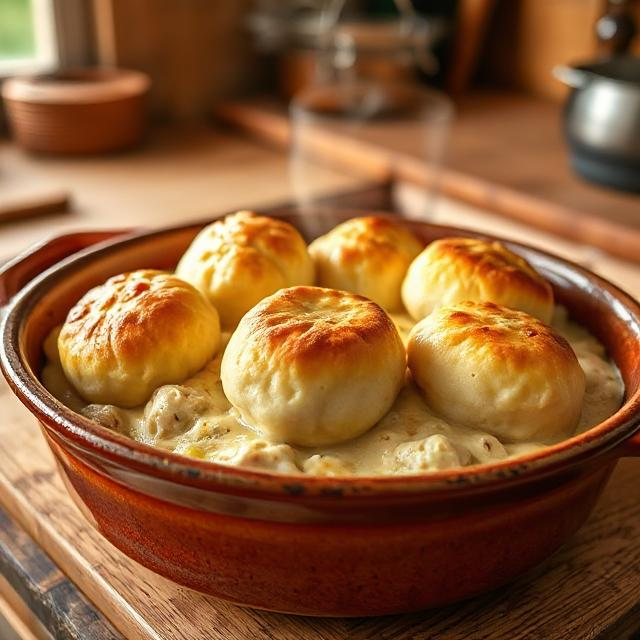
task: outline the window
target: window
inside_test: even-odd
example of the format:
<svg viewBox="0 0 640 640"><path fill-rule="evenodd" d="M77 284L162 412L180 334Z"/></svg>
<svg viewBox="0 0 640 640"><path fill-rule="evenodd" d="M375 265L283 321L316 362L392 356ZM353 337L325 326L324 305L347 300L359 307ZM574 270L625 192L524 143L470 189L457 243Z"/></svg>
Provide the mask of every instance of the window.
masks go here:
<svg viewBox="0 0 640 640"><path fill-rule="evenodd" d="M91 4L85 0L0 0L0 77L17 73L49 71L61 65L79 66L90 62L91 58L90 16L88 12Z"/></svg>
<svg viewBox="0 0 640 640"><path fill-rule="evenodd" d="M5 75L16 72L49 70L55 67L58 61L53 6L51 0L0 0L0 74Z"/></svg>

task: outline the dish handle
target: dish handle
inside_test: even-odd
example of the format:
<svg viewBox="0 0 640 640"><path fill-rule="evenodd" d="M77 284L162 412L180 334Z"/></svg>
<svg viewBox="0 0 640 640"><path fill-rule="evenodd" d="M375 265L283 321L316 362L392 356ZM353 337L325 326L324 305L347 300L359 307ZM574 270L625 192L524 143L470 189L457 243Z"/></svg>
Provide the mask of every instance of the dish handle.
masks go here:
<svg viewBox="0 0 640 640"><path fill-rule="evenodd" d="M79 251L98 243L131 232L127 230L106 230L102 231L91 231L72 233L54 237L32 245L12 259L0 266L0 307L5 306L13 296L21 290L29 281L48 268L63 259Z"/></svg>
<svg viewBox="0 0 640 640"><path fill-rule="evenodd" d="M624 442L620 447L620 457L640 457L640 431L638 431Z"/></svg>

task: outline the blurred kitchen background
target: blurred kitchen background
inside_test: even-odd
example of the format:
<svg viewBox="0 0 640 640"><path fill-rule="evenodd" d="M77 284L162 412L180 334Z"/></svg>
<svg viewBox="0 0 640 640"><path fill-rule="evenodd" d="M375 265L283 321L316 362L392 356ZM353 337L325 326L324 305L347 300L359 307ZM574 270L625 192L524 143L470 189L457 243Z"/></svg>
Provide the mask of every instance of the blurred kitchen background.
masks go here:
<svg viewBox="0 0 640 640"><path fill-rule="evenodd" d="M611 268L627 269L640 259L640 139L640 2L627 0L243 0L0 0L0 75L3 103L0 113L0 260L45 237L76 228L128 228L176 224L250 206L264 212L273 207L387 209L406 215L480 229L541 244L594 267L605 254Z"/></svg>

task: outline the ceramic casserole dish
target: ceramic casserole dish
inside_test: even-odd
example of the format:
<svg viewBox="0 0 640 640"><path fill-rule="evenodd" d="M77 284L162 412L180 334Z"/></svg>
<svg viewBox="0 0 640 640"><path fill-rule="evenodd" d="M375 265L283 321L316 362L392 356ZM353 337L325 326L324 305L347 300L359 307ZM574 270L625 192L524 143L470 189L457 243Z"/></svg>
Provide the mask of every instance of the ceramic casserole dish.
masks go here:
<svg viewBox="0 0 640 640"><path fill-rule="evenodd" d="M503 584L543 560L565 542L586 520L620 456L640 456L640 306L623 291L579 266L522 244L505 243L524 257L551 282L558 302L603 343L622 374L626 390L623 406L610 418L582 434L526 456L493 464L407 476L330 478L271 473L181 457L131 440L76 414L56 400L39 381L43 339L84 292L114 274L143 267L171 269L203 224L147 232L71 234L40 244L0 269L0 303L3 307L1 367L13 391L39 421L71 495L86 516L112 544L148 568L183 585L242 604L290 613L320 615L376 615L403 612L449 603ZM310 240L360 211L312 218L282 214ZM478 236L466 230L415 222L405 222L425 243L442 236Z"/></svg>

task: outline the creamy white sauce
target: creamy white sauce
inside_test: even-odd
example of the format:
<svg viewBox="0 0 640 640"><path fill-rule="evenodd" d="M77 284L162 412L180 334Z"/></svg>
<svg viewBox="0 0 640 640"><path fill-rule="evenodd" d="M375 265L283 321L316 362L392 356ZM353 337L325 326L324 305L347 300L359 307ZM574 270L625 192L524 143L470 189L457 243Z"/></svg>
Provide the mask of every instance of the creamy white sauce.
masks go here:
<svg viewBox="0 0 640 640"><path fill-rule="evenodd" d="M349 475L377 475L418 473L506 459L540 449L551 442L537 442L513 444L500 442L496 437L464 426L451 424L432 413L409 378L391 409L375 426L362 436L338 445L311 449L271 441L240 421L237 413L225 397L220 380L221 353L198 373L180 385L166 385L158 389L143 408L123 409L109 405L87 405L74 391L64 377L57 354L57 330L44 343L48 361L42 373L43 382L50 392L66 405L108 427L140 441L175 453L225 464L253 467L288 473L303 473L328 476ZM615 365L608 360L603 346L583 328L567 319L566 311L558 306L552 324L571 344L585 373L586 389L581 418L576 432L582 432L613 414L620 406L623 396L623 385ZM413 324L407 316L393 316L404 340Z"/></svg>

